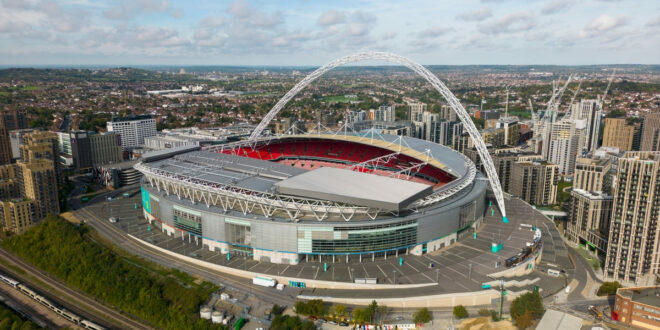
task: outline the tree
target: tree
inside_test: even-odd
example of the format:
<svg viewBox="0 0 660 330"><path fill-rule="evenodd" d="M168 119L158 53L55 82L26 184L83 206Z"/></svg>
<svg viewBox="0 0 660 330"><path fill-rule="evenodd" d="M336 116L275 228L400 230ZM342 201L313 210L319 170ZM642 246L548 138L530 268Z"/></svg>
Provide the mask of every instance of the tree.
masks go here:
<svg viewBox="0 0 660 330"><path fill-rule="evenodd" d="M491 314L490 310L489 310L486 308L481 308L478 312L479 315L482 316L490 316Z"/></svg>
<svg viewBox="0 0 660 330"><path fill-rule="evenodd" d="M366 323L369 319L367 316L367 312L366 309L362 308L355 308L352 313L352 317L355 324L362 324Z"/></svg>
<svg viewBox="0 0 660 330"><path fill-rule="evenodd" d="M454 307L453 312L454 317L458 318L459 319L468 317L468 313L466 309L463 305L458 305Z"/></svg>
<svg viewBox="0 0 660 330"><path fill-rule="evenodd" d="M599 296L610 295L616 294L617 289L622 287L622 285L617 281L613 281L615 282L604 282L599 288L597 292L598 297Z"/></svg>
<svg viewBox="0 0 660 330"><path fill-rule="evenodd" d="M366 314L367 320L371 323L373 323L373 319L378 309L378 305L376 301L374 299L371 304L367 306L366 310Z"/></svg>
<svg viewBox="0 0 660 330"><path fill-rule="evenodd" d="M304 301L297 301L294 305L294 309L297 315L298 314L308 314L307 305L308 304Z"/></svg>
<svg viewBox="0 0 660 330"><path fill-rule="evenodd" d="M532 324L533 319L532 312L528 310L524 313L516 318L515 317L516 325L519 329L524 329L529 328Z"/></svg>
<svg viewBox="0 0 660 330"><path fill-rule="evenodd" d="M513 300L510 307L510 311L511 317L515 320L522 315L529 311L533 319L539 319L543 315L544 309L542 299L540 295L537 291L526 293L518 297Z"/></svg>
<svg viewBox="0 0 660 330"><path fill-rule="evenodd" d="M432 318L431 314L428 308L424 307L416 311L413 315L413 320L415 324L424 324L430 322Z"/></svg>
<svg viewBox="0 0 660 330"><path fill-rule="evenodd" d="M337 304L333 306L335 316L343 317L347 315L347 310L345 305L341 304Z"/></svg>

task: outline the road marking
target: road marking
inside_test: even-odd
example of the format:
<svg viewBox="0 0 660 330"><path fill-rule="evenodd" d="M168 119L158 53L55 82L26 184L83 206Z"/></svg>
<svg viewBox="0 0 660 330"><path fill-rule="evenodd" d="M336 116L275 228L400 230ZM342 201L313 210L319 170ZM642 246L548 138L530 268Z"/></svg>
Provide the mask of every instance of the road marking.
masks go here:
<svg viewBox="0 0 660 330"><path fill-rule="evenodd" d="M284 274L286 271L290 266L291 265L287 265L283 271L282 270L281 274Z"/></svg>
<svg viewBox="0 0 660 330"><path fill-rule="evenodd" d="M302 272L306 266L302 266L304 267L301 267L300 271L298 272L296 276L299 277Z"/></svg>
<svg viewBox="0 0 660 330"><path fill-rule="evenodd" d="M361 265L365 273L365 278L368 278L369 276L369 275L365 267L363 266L365 265Z"/></svg>
<svg viewBox="0 0 660 330"><path fill-rule="evenodd" d="M376 265L378 269L379 269L386 279L389 279L386 274L378 264ZM393 283L393 281L391 280L389 281Z"/></svg>

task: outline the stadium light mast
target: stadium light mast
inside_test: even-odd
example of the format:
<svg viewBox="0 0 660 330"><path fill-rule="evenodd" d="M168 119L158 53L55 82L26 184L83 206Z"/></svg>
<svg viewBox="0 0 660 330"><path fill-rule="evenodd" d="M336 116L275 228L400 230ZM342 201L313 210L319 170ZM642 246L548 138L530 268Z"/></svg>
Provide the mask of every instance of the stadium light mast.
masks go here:
<svg viewBox="0 0 660 330"><path fill-rule="evenodd" d="M309 74L284 95L266 115L252 133L249 140L255 141L270 122L274 119L287 103L309 84L327 72L339 66L350 63L368 60L379 60L403 65L415 72L433 86L444 98L461 121L472 139L482 162L500 210L502 214L502 222L508 223L506 212L503 193L492 159L480 134L466 110L457 98L438 77L423 66L405 57L393 53L383 52L360 52L333 60Z"/></svg>

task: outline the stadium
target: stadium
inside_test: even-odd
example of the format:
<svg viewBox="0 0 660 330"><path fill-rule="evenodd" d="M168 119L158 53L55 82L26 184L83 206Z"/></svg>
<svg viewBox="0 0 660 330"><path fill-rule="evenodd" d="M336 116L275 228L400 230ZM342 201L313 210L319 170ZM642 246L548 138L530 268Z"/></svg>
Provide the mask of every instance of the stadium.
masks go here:
<svg viewBox="0 0 660 330"><path fill-rule="evenodd" d="M487 181L471 161L456 151L435 143L404 136L382 135L373 129L359 133L326 133L264 137L208 147L185 147L163 150L147 154L134 167L144 174L141 185L144 215L152 225L172 236L200 243L207 249L230 255L247 255L255 260L286 264L297 264L305 261L364 260L406 254L420 255L438 250L453 243L480 225L486 210Z"/></svg>

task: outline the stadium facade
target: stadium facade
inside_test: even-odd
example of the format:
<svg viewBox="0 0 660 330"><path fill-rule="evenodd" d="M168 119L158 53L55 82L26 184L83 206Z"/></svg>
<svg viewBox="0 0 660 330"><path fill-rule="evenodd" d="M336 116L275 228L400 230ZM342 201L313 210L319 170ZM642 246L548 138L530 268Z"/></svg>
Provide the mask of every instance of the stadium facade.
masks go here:
<svg viewBox="0 0 660 330"><path fill-rule="evenodd" d="M153 225L173 236L202 244L212 250L233 256L248 255L256 260L295 265L303 260L368 259L409 253L419 255L437 250L454 243L459 236L477 227L485 214L487 181L471 161L462 155L444 146L413 138L378 134L372 130L363 134L326 134L271 137L203 148L193 146L162 150L148 154L134 167L144 174L142 182L142 199L144 215Z"/></svg>

